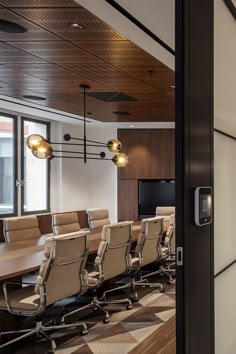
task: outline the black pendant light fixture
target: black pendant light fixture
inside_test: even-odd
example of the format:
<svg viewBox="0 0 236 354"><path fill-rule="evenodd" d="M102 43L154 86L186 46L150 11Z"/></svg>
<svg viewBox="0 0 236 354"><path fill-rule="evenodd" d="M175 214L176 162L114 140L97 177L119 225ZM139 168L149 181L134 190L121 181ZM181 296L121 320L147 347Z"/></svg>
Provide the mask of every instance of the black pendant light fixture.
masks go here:
<svg viewBox="0 0 236 354"><path fill-rule="evenodd" d="M33 134L28 137L26 143L29 149L31 149L33 155L38 158L41 159L65 158L76 159L82 159L86 164L88 160L109 160L113 162L117 167L125 167L128 163L128 156L125 154L120 152L122 148L122 144L119 140L115 139L111 139L106 143L87 139L86 130L86 90L90 88L88 85L80 85L80 87L83 91L83 103L84 107L83 128L83 137L74 137L69 134L64 134L64 143L54 142L48 142L47 139L42 136L37 134ZM107 148L110 152L114 152L116 154L111 159L106 157L106 153L103 151L99 153L91 152L88 151L89 148ZM53 147L55 145L63 145L67 147L81 147L83 151L62 150L58 150ZM77 143L71 143L70 140L75 141L80 141ZM64 153L70 153L73 155L61 155ZM57 155L58 152L60 155Z"/></svg>

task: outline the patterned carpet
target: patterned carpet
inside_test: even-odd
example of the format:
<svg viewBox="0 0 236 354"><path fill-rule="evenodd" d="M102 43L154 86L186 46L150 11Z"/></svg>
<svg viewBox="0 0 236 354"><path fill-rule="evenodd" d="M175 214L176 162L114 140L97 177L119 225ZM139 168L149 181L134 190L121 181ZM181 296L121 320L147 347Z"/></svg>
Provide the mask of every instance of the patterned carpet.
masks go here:
<svg viewBox="0 0 236 354"><path fill-rule="evenodd" d="M81 312L81 320L84 320L89 329L87 335L81 337L79 328L75 328L65 331L61 330L51 333L57 344L56 354L124 354L131 353L140 354L144 352L138 348L148 341L148 337L151 336L149 342L153 340L153 335L157 342L163 341L163 336L169 336L165 332L165 325L168 326L168 320L172 329L175 325L175 293L175 285L165 285L165 293L160 293L153 288L138 288L138 292L140 300L133 304L133 309L127 311L124 305L110 305L106 307L110 314L111 318L110 324L103 324L102 321L103 316L99 311L95 313L91 311L87 311ZM48 342L31 337L30 339L21 342L4 350L4 354L46 354L50 346ZM79 306L83 304L80 302L84 300L80 296L79 301ZM116 296L116 298L124 297L124 293ZM52 307L52 311L58 312L58 308ZM175 350L171 350L171 354L175 354ZM152 354L148 350L144 353ZM154 354L159 354L156 350ZM161 335L158 336L159 330ZM167 353L165 351L159 353Z"/></svg>
<svg viewBox="0 0 236 354"><path fill-rule="evenodd" d="M142 298L139 302L135 303L132 310L126 311L128 310L113 313L110 324L104 325L99 323L90 328L88 335L71 340L64 344L62 348L58 348L57 353L64 354L117 354L124 354L128 353L155 331L158 337L158 329L175 315L175 290L173 287L163 294L154 291Z"/></svg>

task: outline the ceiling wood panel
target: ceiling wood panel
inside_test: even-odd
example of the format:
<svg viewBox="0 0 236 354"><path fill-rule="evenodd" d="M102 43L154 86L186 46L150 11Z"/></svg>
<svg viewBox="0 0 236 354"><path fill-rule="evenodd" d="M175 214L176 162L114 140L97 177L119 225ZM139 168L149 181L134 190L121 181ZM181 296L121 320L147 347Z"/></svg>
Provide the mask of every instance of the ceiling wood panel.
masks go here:
<svg viewBox="0 0 236 354"><path fill-rule="evenodd" d="M28 8L32 7L41 8L46 8L63 7L61 8L70 7L80 7L80 5L76 2L72 0L0 0L0 4L1 4L7 7L14 8Z"/></svg>
<svg viewBox="0 0 236 354"><path fill-rule="evenodd" d="M44 40L60 40L60 38L59 38L53 34L43 29L37 25L27 20L5 8L0 8L0 19L3 19L12 22L14 22L22 26L27 29L27 31L23 33L18 34L8 33L4 33L0 32L0 40L6 41L17 40L22 41L29 40L33 41Z"/></svg>
<svg viewBox="0 0 236 354"><path fill-rule="evenodd" d="M81 7L82 8L64 8L62 12L61 9L14 9L15 12L27 19L33 22L39 24L43 28L48 30L64 39L71 40L69 41L76 40L105 40L103 39L112 40L120 40L122 39L127 40L124 36L113 29L101 20ZM77 23L83 27L83 29L77 28L71 28L71 23Z"/></svg>
<svg viewBox="0 0 236 354"><path fill-rule="evenodd" d="M0 18L18 23L27 28L27 32L22 34L0 34L0 94L22 99L25 94L43 96L47 100L36 102L44 107L49 107L72 113L83 114L83 97L80 93L79 84L84 83L91 85L90 92L122 92L137 99L137 102L104 102L92 97L87 97L87 105L89 117L104 121L174 121L174 111L175 91L170 87L174 82L174 72L92 14L71 0L0 0ZM78 23L84 27L81 29L72 29L70 23ZM116 111L123 111L131 114L125 116L112 114Z"/></svg>

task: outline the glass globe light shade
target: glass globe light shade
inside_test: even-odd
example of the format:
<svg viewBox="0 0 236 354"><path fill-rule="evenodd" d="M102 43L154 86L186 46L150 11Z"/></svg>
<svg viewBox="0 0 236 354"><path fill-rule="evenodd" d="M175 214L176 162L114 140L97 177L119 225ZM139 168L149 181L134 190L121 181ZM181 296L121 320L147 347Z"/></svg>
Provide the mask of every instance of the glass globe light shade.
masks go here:
<svg viewBox="0 0 236 354"><path fill-rule="evenodd" d="M32 147L32 152L34 156L40 159L48 159L52 157L53 151L52 145L46 141L42 141L37 144L34 144Z"/></svg>
<svg viewBox="0 0 236 354"><path fill-rule="evenodd" d="M42 141L43 141L47 140L41 135L37 134L32 134L27 137L26 144L29 149L32 149L33 145L37 144Z"/></svg>
<svg viewBox="0 0 236 354"><path fill-rule="evenodd" d="M125 167L128 163L128 156L126 154L122 153L117 153L117 155L116 153L112 159L113 163L118 167Z"/></svg>
<svg viewBox="0 0 236 354"><path fill-rule="evenodd" d="M107 143L107 147L109 151L114 152L120 152L122 148L122 144L119 140L115 139L110 139Z"/></svg>

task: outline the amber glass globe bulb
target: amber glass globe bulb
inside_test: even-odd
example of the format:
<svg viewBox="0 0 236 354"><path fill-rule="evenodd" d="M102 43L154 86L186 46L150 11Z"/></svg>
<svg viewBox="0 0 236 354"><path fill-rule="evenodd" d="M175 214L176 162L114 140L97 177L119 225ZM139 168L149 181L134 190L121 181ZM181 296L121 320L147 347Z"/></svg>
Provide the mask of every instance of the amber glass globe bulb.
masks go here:
<svg viewBox="0 0 236 354"><path fill-rule="evenodd" d="M110 139L107 143L107 149L108 147L109 151L114 152L120 152L122 148L122 144L119 140L115 139Z"/></svg>
<svg viewBox="0 0 236 354"><path fill-rule="evenodd" d="M42 141L37 144L34 144L32 148L32 152L34 156L40 159L46 159L51 158L51 157L53 153L53 149L51 144L46 141Z"/></svg>
<svg viewBox="0 0 236 354"><path fill-rule="evenodd" d="M27 145L29 149L32 149L33 145L34 145L42 141L43 141L47 140L41 135L37 134L32 134L28 136L26 141L26 145Z"/></svg>
<svg viewBox="0 0 236 354"><path fill-rule="evenodd" d="M118 167L125 167L128 163L128 156L126 154L122 153L117 153L117 155L116 153L112 159L113 163Z"/></svg>

